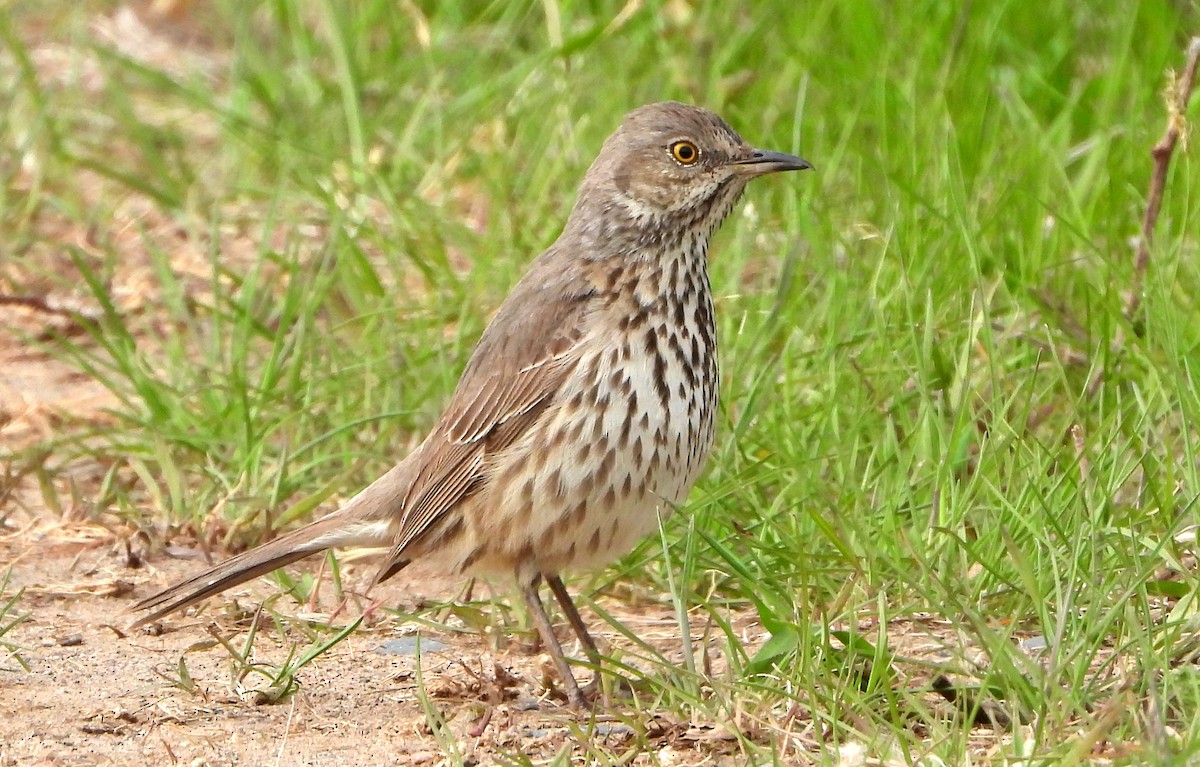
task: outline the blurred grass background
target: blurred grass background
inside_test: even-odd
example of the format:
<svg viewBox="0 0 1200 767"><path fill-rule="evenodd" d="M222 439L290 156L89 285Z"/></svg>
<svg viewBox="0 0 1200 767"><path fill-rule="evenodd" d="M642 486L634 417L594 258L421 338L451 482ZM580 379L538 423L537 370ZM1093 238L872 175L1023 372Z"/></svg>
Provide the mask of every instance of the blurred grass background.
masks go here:
<svg viewBox="0 0 1200 767"><path fill-rule="evenodd" d="M136 6L51 1L5 4L0 19L0 290L82 311L77 330L23 335L100 383L114 396L111 416L66 418L52 436L7 452L9 476L37 476L47 509L161 534L170 525L212 532L237 548L356 491L414 445L436 418L487 319L530 260L557 236L585 167L624 112L644 102L673 98L718 110L753 144L806 156L817 172L756 183L716 240L711 265L722 342L723 412L710 468L662 543L654 540L591 582L588 593L610 593L629 581L675 598L726 634L735 668L705 694L685 669L663 669L659 703L732 721L748 713L784 730L800 718L830 742L866 740L881 758L1082 761L1094 757L1172 765L1200 753L1194 503L1198 493L1199 179L1192 153L1176 152L1144 283L1132 268L1155 144L1167 123L1163 91L1200 19L1196 2L893 3L849 0L744 4L687 2L175 2ZM889 627L939 623L944 663L908 663ZM950 668L972 677L964 715L931 709L929 689ZM975 709L984 698L1003 701L1016 723L980 746ZM749 609L773 637L765 648L744 647L728 616ZM1132 291L1143 296L1137 317L1122 312Z"/></svg>

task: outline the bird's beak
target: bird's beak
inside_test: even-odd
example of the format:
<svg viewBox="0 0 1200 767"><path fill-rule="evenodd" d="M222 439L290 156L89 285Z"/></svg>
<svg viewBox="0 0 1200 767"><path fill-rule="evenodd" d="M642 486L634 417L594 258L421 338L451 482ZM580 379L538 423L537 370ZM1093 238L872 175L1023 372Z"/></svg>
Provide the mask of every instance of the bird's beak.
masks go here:
<svg viewBox="0 0 1200 767"><path fill-rule="evenodd" d="M812 165L808 161L796 156L780 152L758 149L754 149L752 155L748 158L731 162L730 165L734 171L745 175L756 176L776 172L811 169Z"/></svg>

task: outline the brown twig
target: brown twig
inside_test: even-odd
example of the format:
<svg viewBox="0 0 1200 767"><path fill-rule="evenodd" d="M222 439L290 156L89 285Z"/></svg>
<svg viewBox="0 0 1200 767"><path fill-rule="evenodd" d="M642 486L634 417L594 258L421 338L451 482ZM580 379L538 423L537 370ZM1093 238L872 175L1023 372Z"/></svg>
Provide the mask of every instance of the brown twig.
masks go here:
<svg viewBox="0 0 1200 767"><path fill-rule="evenodd" d="M1133 287L1128 297L1125 313L1126 319L1133 320L1140 306L1145 272L1149 262L1151 241L1160 210L1171 157L1178 142L1186 128L1185 115L1200 64L1200 37L1193 37L1187 49L1187 62L1181 77L1173 78L1166 95L1168 118L1166 132L1151 151L1154 164L1143 222L1134 263Z"/></svg>

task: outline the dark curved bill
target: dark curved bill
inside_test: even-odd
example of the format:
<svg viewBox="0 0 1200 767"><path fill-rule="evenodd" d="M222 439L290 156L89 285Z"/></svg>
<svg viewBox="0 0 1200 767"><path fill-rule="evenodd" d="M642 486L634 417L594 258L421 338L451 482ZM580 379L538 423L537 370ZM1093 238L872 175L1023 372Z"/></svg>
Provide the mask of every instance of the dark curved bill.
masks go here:
<svg viewBox="0 0 1200 767"><path fill-rule="evenodd" d="M748 174L757 175L775 172L811 169L813 166L807 161L799 157L785 153L767 150L755 149L751 157L730 163L735 169Z"/></svg>

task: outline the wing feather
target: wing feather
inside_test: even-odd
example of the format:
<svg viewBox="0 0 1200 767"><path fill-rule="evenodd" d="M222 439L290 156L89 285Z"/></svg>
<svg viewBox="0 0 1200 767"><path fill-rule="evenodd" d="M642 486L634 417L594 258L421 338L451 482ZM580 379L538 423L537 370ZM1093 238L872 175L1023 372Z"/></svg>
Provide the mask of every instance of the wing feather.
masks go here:
<svg viewBox="0 0 1200 767"><path fill-rule="evenodd" d="M531 427L548 407L578 364L590 300L596 295L593 289L565 284L564 270L553 268L554 248L543 255L512 293L483 334L442 417L421 450L423 460L406 497L394 547L378 572L385 577L401 562L410 558L405 551L485 482L489 455L507 448Z"/></svg>

